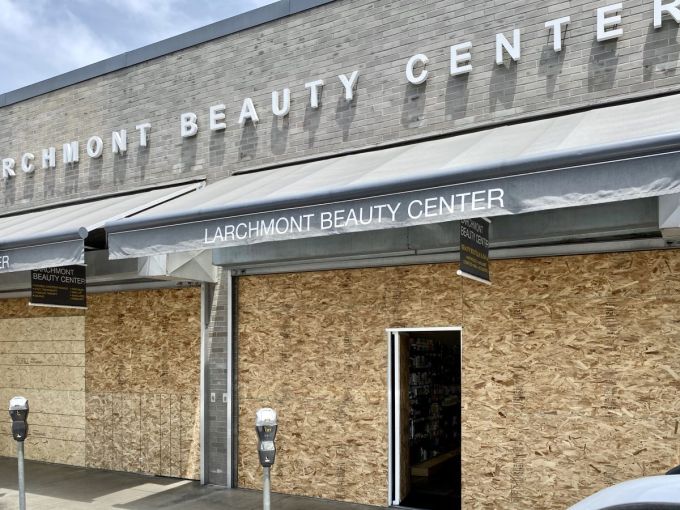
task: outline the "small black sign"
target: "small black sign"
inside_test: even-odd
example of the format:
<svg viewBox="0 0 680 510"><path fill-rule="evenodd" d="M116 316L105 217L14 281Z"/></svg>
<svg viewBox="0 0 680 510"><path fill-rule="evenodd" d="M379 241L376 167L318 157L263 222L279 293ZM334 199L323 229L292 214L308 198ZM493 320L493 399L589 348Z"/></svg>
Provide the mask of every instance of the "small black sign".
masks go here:
<svg viewBox="0 0 680 510"><path fill-rule="evenodd" d="M489 263L489 221L482 218L466 219L460 221L460 266L459 275L471 278L484 283L490 284Z"/></svg>
<svg viewBox="0 0 680 510"><path fill-rule="evenodd" d="M86 308L86 266L80 265L58 267L41 269L31 271L31 294L30 305L39 306L77 308Z"/></svg>

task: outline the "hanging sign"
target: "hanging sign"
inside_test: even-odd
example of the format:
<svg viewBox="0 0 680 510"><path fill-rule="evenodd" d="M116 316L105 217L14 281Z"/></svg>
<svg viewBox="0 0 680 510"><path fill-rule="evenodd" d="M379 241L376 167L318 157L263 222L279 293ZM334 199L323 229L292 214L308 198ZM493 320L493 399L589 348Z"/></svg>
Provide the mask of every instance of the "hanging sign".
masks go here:
<svg viewBox="0 0 680 510"><path fill-rule="evenodd" d="M489 227L490 221L485 218L476 218L474 219L464 219L460 221L460 268L457 272L458 275L470 278L485 284L490 284L489 263Z"/></svg>
<svg viewBox="0 0 680 510"><path fill-rule="evenodd" d="M31 292L30 305L37 306L72 308L86 308L86 266L81 265L66 266L40 269L31 271Z"/></svg>

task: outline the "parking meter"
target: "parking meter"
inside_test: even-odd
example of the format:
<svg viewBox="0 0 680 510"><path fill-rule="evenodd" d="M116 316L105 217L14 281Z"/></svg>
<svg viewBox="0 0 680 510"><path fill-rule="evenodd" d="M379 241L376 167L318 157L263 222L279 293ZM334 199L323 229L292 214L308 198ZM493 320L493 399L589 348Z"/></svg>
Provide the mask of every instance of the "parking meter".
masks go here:
<svg viewBox="0 0 680 510"><path fill-rule="evenodd" d="M258 435L258 451L260 464L263 466L263 510L270 510L271 506L270 498L271 486L270 470L275 460L276 449L274 441L277 430L277 412L270 408L261 408L256 413L256 431Z"/></svg>
<svg viewBox="0 0 680 510"><path fill-rule="evenodd" d="M18 396L11 399L9 405L9 411L12 421L12 434L15 441L22 442L26 439L28 432L28 425L27 418L29 411L28 399Z"/></svg>
<svg viewBox="0 0 680 510"><path fill-rule="evenodd" d="M264 467L270 467L274 464L276 451L274 440L277 432L277 412L270 408L262 408L257 411L256 416L256 429L258 436L258 451L260 464Z"/></svg>
<svg viewBox="0 0 680 510"><path fill-rule="evenodd" d="M29 411L28 399L20 396L16 396L11 399L9 403L9 413L12 420L12 435L17 444L18 483L19 487L19 510L25 510L26 506L24 470L24 442L28 433L28 424L27 419Z"/></svg>

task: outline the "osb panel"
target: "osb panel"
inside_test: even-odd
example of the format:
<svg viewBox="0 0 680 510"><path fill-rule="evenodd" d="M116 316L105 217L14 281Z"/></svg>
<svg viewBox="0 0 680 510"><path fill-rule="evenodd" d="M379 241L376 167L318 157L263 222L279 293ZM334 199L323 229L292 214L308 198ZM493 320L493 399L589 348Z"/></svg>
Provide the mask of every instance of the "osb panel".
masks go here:
<svg viewBox="0 0 680 510"><path fill-rule="evenodd" d="M239 278L239 485L259 489L261 473L255 452L254 413L259 406L270 405L280 411L280 448L273 476L274 491L383 505L387 492L387 408L386 397L387 345L385 328L463 325L463 492L465 508L530 508L561 509L598 490L617 481L661 472L680 462L677 411L680 407L680 297L680 251L665 251L499 261L492 263L492 287L455 277L456 266L449 264L249 277Z"/></svg>
<svg viewBox="0 0 680 510"><path fill-rule="evenodd" d="M181 393L198 391L200 372L200 290L196 288L173 290L156 290L95 294L90 297L86 326L87 336L87 361L86 378L87 390L96 393Z"/></svg>
<svg viewBox="0 0 680 510"><path fill-rule="evenodd" d="M113 469L116 462L113 441L115 424L113 418L113 395L107 394L102 395L87 393L86 402L86 459L87 467L103 469ZM153 437L151 432L149 437Z"/></svg>
<svg viewBox="0 0 680 510"><path fill-rule="evenodd" d="M279 412L279 432L277 436L277 460L272 471L272 490L279 492L288 492L330 499L345 499L347 493L362 494L371 492L376 471L384 473L383 457L375 454L375 437L386 445L387 433L381 424L376 424L370 410L376 403L349 400L333 402L287 400L278 401L246 400L240 404L241 427L247 427L241 437L239 461L240 487L261 488L261 467L251 466L246 457L257 456L256 437L253 425L255 411L264 404L273 407ZM348 430L348 423L352 423L355 431Z"/></svg>
<svg viewBox="0 0 680 510"><path fill-rule="evenodd" d="M8 402L14 396L20 394L28 399L31 407L30 414L31 419L30 423L40 423L46 425L61 425L63 421L62 415L67 413L74 424L82 424L85 416L85 400L83 391L64 391L57 389L46 389L0 388L0 402Z"/></svg>
<svg viewBox="0 0 680 510"><path fill-rule="evenodd" d="M200 400L198 395L181 395L180 446L180 474L181 478L198 479L200 476L200 414L198 411L200 408Z"/></svg>
<svg viewBox="0 0 680 510"><path fill-rule="evenodd" d="M44 311L26 311L27 305L26 300L9 300L2 303L0 317L0 402L8 402L11 397L19 394L28 398L32 409L30 421L31 431L26 443L26 456L30 459L75 465L85 465L84 370L85 335L84 320L82 316L51 315ZM15 446L12 440L0 441L0 455L14 455ZM2 420L9 422L9 416Z"/></svg>
<svg viewBox="0 0 680 510"><path fill-rule="evenodd" d="M29 306L27 298L19 298L15 299L2 299L0 309L0 319L31 318L60 317L64 317L85 316L86 310L56 308Z"/></svg>
<svg viewBox="0 0 680 510"><path fill-rule="evenodd" d="M112 429L113 469L121 471L141 472L141 466L141 400L139 394L112 394Z"/></svg>
<svg viewBox="0 0 680 510"><path fill-rule="evenodd" d="M280 414L279 452L273 474L273 489L282 492L381 505L385 502L387 473L386 463L387 441L386 413L387 343L385 328L401 326L445 326L459 323L461 290L453 267L422 266L418 268L390 268L293 274L239 279L239 388L240 404L239 485L258 489L261 484L255 446L254 415L257 408L270 403ZM434 289L428 282L441 279L443 273L447 284Z"/></svg>
<svg viewBox="0 0 680 510"><path fill-rule="evenodd" d="M25 455L27 459L77 466L86 466L86 446L83 439L84 431L73 428L59 427L48 427L34 426L31 421L30 433L25 443ZM16 457L16 443L12 440L12 436L6 432L0 440L0 456ZM10 424L3 421L3 427L5 431L10 431Z"/></svg>
<svg viewBox="0 0 680 510"><path fill-rule="evenodd" d="M84 391L84 367L39 366L24 365L15 367L10 370L2 370L5 372L2 377L4 387L38 390L46 388L57 388L72 391ZM5 369L6 365L1 368Z"/></svg>
<svg viewBox="0 0 680 510"><path fill-rule="evenodd" d="M181 438L181 428L180 424L181 416L181 396L171 395L161 395L161 418L160 423L161 431L160 460L161 470L160 474L164 476L179 477L181 472L180 448Z"/></svg>
<svg viewBox="0 0 680 510"><path fill-rule="evenodd" d="M0 341L14 342L47 341L47 340L57 342L74 340L83 342L85 323L84 317L73 316L71 317L62 317L8 318L0 320Z"/></svg>
<svg viewBox="0 0 680 510"><path fill-rule="evenodd" d="M492 266L494 285L489 288L465 281L463 320L464 329L463 442L464 497L467 508L564 508L603 487L630 478L661 473L680 461L675 410L679 408L680 330L676 317L680 309L680 301L676 297L680 252L647 252L495 262Z"/></svg>
<svg viewBox="0 0 680 510"><path fill-rule="evenodd" d="M197 394L187 395L155 394L96 394L88 393L86 406L87 448L87 463L88 467L194 479L198 479L200 475L200 429L199 398Z"/></svg>
<svg viewBox="0 0 680 510"><path fill-rule="evenodd" d="M183 289L97 294L90 296L88 312L29 307L26 300L5 300L0 310L0 335L0 364L16 367L0 372L0 400L6 401L15 394L22 393L31 401L32 431L27 444L27 457L43 460L101 468L191 478L199 478L199 452L200 294L199 289ZM2 441L0 445L0 455L14 454L12 442ZM64 415L69 415L68 426L64 425ZM148 412L141 416L142 403Z"/></svg>
<svg viewBox="0 0 680 510"><path fill-rule="evenodd" d="M161 446L162 442L161 427L161 395L154 395L146 394L141 396L141 403L145 411L141 418L141 430L144 431L144 440L141 444L140 461L140 468L142 472L149 473L161 473Z"/></svg>
<svg viewBox="0 0 680 510"><path fill-rule="evenodd" d="M82 438L81 432L81 439L76 441L70 440L64 440L57 437L47 437L39 436L31 432L31 435L26 439L25 454L27 459L44 461L46 462L76 466L85 466L85 458L86 446Z"/></svg>
<svg viewBox="0 0 680 510"><path fill-rule="evenodd" d="M87 336L85 377L87 392L88 466L93 467L195 479L199 478L200 432L199 397L200 375L200 292L197 288L176 290L159 290L91 295L86 325Z"/></svg>
<svg viewBox="0 0 680 510"><path fill-rule="evenodd" d="M8 354L12 353L39 354L43 352L44 346L42 342L38 341L14 341L10 341L0 342L0 354ZM84 354L84 344L82 340L78 341L65 341L53 342L51 347L56 354Z"/></svg>

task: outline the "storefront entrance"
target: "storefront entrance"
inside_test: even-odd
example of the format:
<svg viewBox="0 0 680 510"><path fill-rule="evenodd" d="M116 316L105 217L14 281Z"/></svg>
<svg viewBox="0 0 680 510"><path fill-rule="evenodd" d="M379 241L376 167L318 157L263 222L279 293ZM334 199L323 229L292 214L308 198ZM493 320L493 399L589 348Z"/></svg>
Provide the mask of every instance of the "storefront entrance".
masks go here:
<svg viewBox="0 0 680 510"><path fill-rule="evenodd" d="M390 504L404 507L433 510L452 510L461 508L461 350L462 344L460 328L434 328L430 329L406 329L390 330L391 442L390 450L391 466Z"/></svg>

